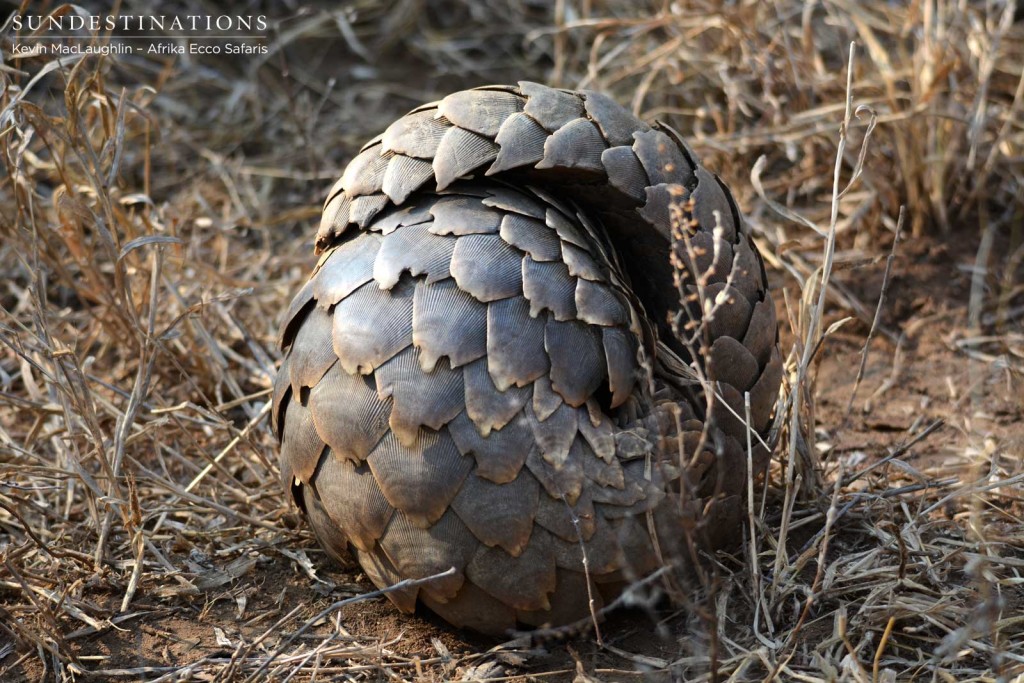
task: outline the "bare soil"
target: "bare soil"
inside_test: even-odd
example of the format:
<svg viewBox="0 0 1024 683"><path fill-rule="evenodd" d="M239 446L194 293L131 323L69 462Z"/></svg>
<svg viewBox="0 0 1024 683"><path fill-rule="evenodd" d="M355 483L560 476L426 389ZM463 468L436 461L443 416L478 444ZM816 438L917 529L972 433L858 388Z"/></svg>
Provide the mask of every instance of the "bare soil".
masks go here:
<svg viewBox="0 0 1024 683"><path fill-rule="evenodd" d="M978 335L969 328L969 296L978 241L962 234L951 244L917 239L899 247L886 303L852 412L846 413L869 323L853 320L824 343L817 368L817 416L819 448L827 464L841 458L853 470L878 461L908 441L908 435L939 419L943 426L900 458L900 466L879 469L889 488L930 480L932 468L946 472L994 438L1008 453L1024 450L1024 406L1007 371L964 354L962 342ZM318 548L293 508L281 515L282 526L297 528L291 542L281 545L293 558L269 547L244 574L213 590L161 599L152 590L135 600L127 618L99 631L68 636L68 651L88 669L101 669L110 679L151 680L189 664L227 661L249 646L270 653L306 621L334 602L374 590L356 565L339 566ZM653 664L675 661L686 649L707 647L707 642L694 642L693 617L663 606L656 610L628 610L612 615L602 627L608 649L598 646L591 632L541 640L525 636L499 647L500 641L453 629L423 609L414 618L399 613L385 598L379 597L347 606L310 628L302 638L319 642L338 627L342 640L361 645L344 670L355 676L361 669L420 680L451 680L480 665L479 674L497 680L572 681L581 669L599 680L669 680L669 673L641 674ZM835 282L872 308L882 290L884 259L878 258L838 272ZM89 592L100 614L117 606L124 588L120 581L94 574ZM11 654L2 664L3 681L36 681L47 677L36 657L15 663ZM172 565L223 570L220 560L194 556L167 556ZM794 550L822 527L820 521L789 537ZM811 644L832 626L822 622L805 630L802 638ZM775 286L798 297L799 287L775 272ZM294 553L303 553L312 562L304 572ZM279 619L295 612L286 628L274 628ZM782 321L787 315L780 290L778 313ZM742 571L725 581L745 580ZM329 680L332 669L327 665L322 674ZM1009 597L1024 606L1023 595Z"/></svg>

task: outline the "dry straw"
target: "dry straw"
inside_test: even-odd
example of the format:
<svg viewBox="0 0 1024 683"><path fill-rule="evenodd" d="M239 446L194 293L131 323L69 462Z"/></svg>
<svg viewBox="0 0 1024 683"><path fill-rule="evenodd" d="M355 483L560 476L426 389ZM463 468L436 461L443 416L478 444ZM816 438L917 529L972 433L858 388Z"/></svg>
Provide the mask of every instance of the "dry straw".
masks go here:
<svg viewBox="0 0 1024 683"><path fill-rule="evenodd" d="M0 680L445 680L464 675L477 680L629 680L645 672L655 680L1010 680L1024 672L1022 443L973 429L995 377L1019 394L1024 358L1021 218L1024 213L1024 28L1013 2L634 2L627 0L356 2L339 9L309 9L272 27L268 56L243 60L14 56L10 22L2 30L0 121L4 172L0 183ZM644 117L667 119L737 191L784 297L789 370L777 418L778 459L767 495L750 499L743 549L707 561L715 580L692 614L667 614L655 631L672 635L666 643L635 647L617 637L615 620L602 627L603 642L546 643L559 658L540 657L534 640L494 648L408 619L398 630L365 628L348 605L368 589L326 563L280 493L267 417L278 314L311 265L310 241L322 194L360 143L401 112L457 87L521 79L609 91ZM956 337L951 354L972 367L973 386L959 389L946 423L922 420L862 462L830 456L848 425L818 423L816 369L845 321L860 332L853 366L884 355L898 377L905 339L934 321L889 322L882 299L864 299L842 274L915 241L952 239L965 233L982 235L972 277L968 333ZM866 378L844 395L846 414L885 402L893 384ZM955 444L949 457L907 462L937 438ZM887 260L882 294L898 272Z"/></svg>

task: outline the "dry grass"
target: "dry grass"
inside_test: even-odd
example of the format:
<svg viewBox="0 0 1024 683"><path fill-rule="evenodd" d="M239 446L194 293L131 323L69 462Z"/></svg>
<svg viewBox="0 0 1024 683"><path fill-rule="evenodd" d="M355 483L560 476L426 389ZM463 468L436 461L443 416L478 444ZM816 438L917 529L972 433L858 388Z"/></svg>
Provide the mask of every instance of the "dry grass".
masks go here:
<svg viewBox="0 0 1024 683"><path fill-rule="evenodd" d="M564 656L555 665L521 642L495 652L471 642L458 652L417 632L353 632L346 618L312 622L322 608L365 591L332 574L280 492L267 418L278 316L313 264L311 242L323 193L361 143L406 109L458 87L522 79L609 91L643 116L668 119L736 189L778 283L787 286L789 375L779 412L782 441L767 502L757 501L742 554L716 559L725 581L706 604L711 626L671 617L674 650L631 648L605 629L606 645L585 660L589 676L609 681L638 676L733 680L1010 680L1024 671L1024 472L1021 433L991 428L994 395L1020 396L1024 357L1024 201L1024 22L1013 22L1014 3L755 2L740 4L565 0L554 3L355 1L342 11L309 7L273 25L268 56L200 60L135 56L78 59L12 56L15 35L4 29L0 117L4 170L0 190L0 679L287 680L445 680L464 673L572 678L576 645L550 645ZM963 310L891 321L849 279L893 249L959 239L977 249ZM854 422L884 405L901 379L904 346L946 326L949 348L971 383L953 388L944 427L920 416L885 449L843 449ZM850 364L883 355L893 381L869 372L855 401L853 385L842 396L843 410L821 411L818 366L843 334L857 343ZM909 463L910 456L938 440L933 457ZM900 205L907 208L901 244L894 244ZM847 84L850 41L860 46ZM878 128L863 145L872 115Z"/></svg>

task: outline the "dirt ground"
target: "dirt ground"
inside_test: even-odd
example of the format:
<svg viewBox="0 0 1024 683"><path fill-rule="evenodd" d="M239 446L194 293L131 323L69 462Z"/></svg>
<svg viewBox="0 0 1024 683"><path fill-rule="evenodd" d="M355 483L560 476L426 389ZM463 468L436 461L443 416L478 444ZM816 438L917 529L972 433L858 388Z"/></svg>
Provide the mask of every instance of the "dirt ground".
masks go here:
<svg viewBox="0 0 1024 683"><path fill-rule="evenodd" d="M847 409L869 324L853 320L823 346L817 368L819 448L827 463L842 458L850 469L878 462L931 422L941 421L940 427L899 459L900 466L880 469L888 488L937 479L934 473L970 469L970 453L996 445L1008 457L1017 459L1024 448L1024 407L1011 372L965 352L985 354L984 345L970 345L969 298L978 242L964 235L951 242L917 241L899 248L880 324L852 412ZM163 586L169 599L160 599L161 587L134 602L131 612L97 634L83 628L67 638L68 649L84 666L100 669L111 679L177 680L183 665L225 663L253 644L270 652L300 625L335 602L374 590L355 564L342 567L323 555L293 507L279 520L296 531L285 540L265 549L239 575L197 595L174 597L173 585ZM538 641L527 636L505 643L453 629L424 610L413 618L399 614L383 596L347 606L311 627L302 638L321 641L335 629L350 650L343 668L322 667L324 681L341 672L354 677L362 670L417 680L448 680L475 674L486 680L579 681L580 670L599 680L671 680L668 673L642 673L678 659L680 652L707 644L693 641L692 620L663 604L657 611L628 610L612 616L603 626L607 647L598 647L591 632ZM840 272L835 282L862 302L876 302L883 286L884 260L877 258ZM100 574L92 576L91 598L99 613L119 602L123 588ZM229 570L223 561L193 552L187 556L168 558L174 566L188 565L199 577ZM10 654L2 663L3 681L35 681L44 676L37 659L19 665ZM772 273L776 289L799 290L782 273ZM794 540L794 548L822 525L820 521ZM290 628L278 630L277 621L291 614ZM780 320L787 315L784 304L779 305ZM283 669L294 659L281 657ZM743 580L742 573L725 580Z"/></svg>

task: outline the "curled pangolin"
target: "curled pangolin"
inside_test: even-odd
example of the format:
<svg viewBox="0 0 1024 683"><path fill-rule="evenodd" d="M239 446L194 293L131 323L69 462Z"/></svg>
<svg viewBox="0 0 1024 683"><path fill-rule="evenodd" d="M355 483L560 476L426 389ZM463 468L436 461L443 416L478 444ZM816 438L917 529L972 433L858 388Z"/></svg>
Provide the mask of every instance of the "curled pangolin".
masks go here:
<svg viewBox="0 0 1024 683"><path fill-rule="evenodd" d="M682 557L687 536L714 547L738 538L751 454L755 477L762 475L771 453L764 442L782 375L775 314L762 262L729 191L670 127L646 124L600 93L564 91L525 82L459 92L411 111L361 150L329 193L316 243L321 259L286 313L280 337L284 358L273 392L273 424L281 446L281 477L327 552L340 558L350 550L377 587L456 569L441 579L388 594L407 613L420 601L453 624L498 634L518 625L565 624L588 614L588 595L600 603L612 599L626 582ZM744 395L748 391L751 435L747 433Z"/></svg>

